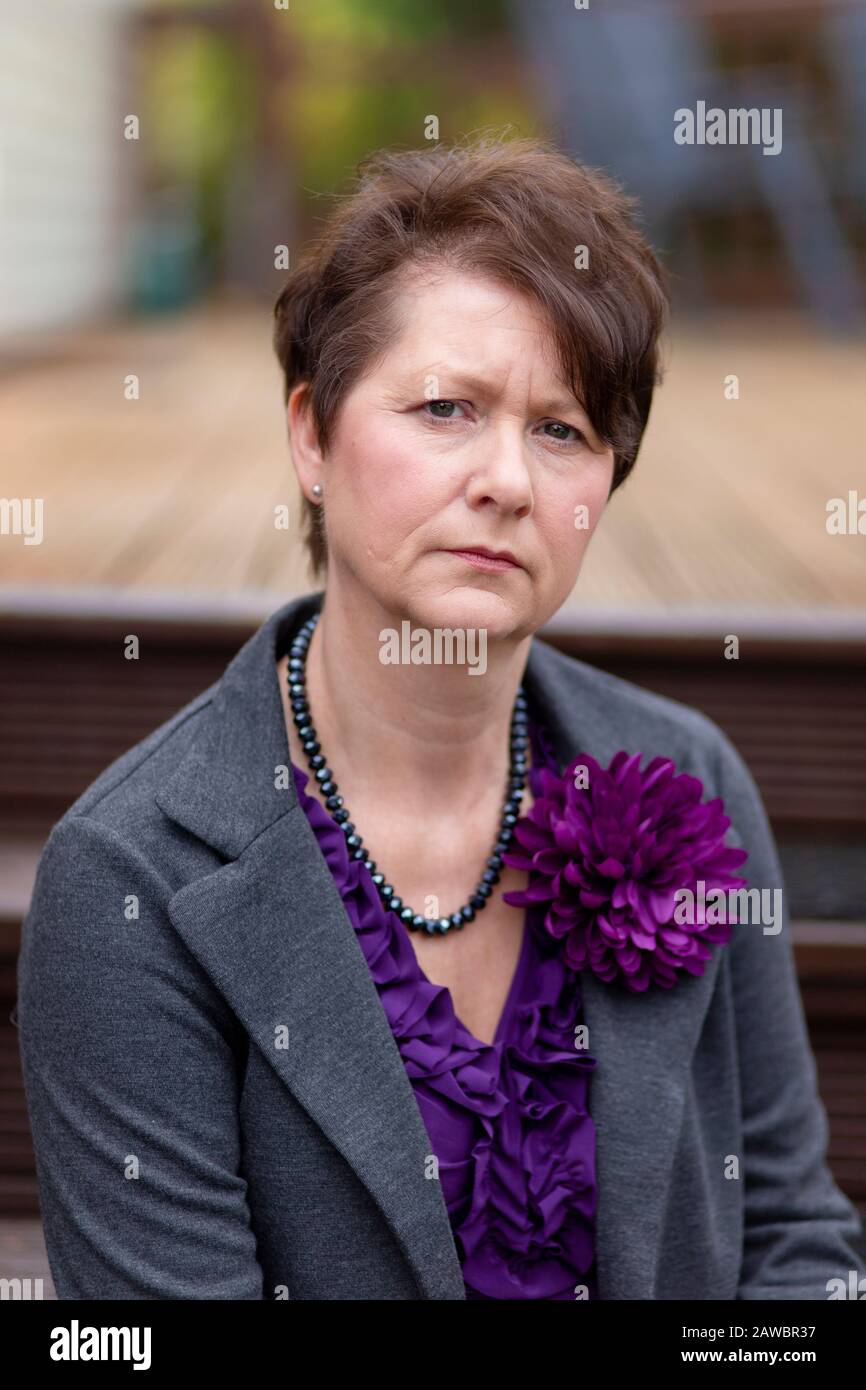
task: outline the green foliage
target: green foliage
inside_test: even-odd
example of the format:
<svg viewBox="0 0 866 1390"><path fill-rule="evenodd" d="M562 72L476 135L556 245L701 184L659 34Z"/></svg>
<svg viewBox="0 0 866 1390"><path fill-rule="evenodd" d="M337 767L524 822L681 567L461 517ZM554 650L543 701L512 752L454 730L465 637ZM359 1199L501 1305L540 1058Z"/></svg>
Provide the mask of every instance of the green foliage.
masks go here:
<svg viewBox="0 0 866 1390"><path fill-rule="evenodd" d="M152 41L144 69L142 110L148 150L159 174L192 181L226 167L248 143L251 136L253 109L253 76L248 56L221 34L197 29L192 24L161 34Z"/></svg>
<svg viewBox="0 0 866 1390"><path fill-rule="evenodd" d="M296 202L306 232L323 209L316 204L317 195L341 191L358 160L381 146L423 147L427 116L439 118L439 139L448 143L479 127L511 125L517 134L534 129L536 121L521 92L519 60L501 62L509 52L505 0L292 0L287 10L277 10L263 0L249 0L259 5L258 22L268 27L264 43L286 75L268 95L269 111L285 147L285 180L299 190ZM264 92L256 64L262 53L244 42L249 15L238 0L225 0L226 18L247 16L236 36L228 29L196 22L197 0L171 0L170 8L188 10L188 19L160 29L149 39L142 65L144 76L142 109L152 176L189 185L196 195L206 243L218 246L224 206L223 192L237 167L253 157ZM492 78L484 65L492 46L498 56Z"/></svg>
<svg viewBox="0 0 866 1390"><path fill-rule="evenodd" d="M307 39L368 44L416 43L432 38L458 41L464 37L484 34L504 27L507 17L507 7L503 0L314 0L291 0L290 12L299 32Z"/></svg>
<svg viewBox="0 0 866 1390"><path fill-rule="evenodd" d="M313 6L293 2L292 40L295 77L284 92L284 129L290 134L298 182L310 197L310 214L316 217L315 194L341 190L357 162L376 148L392 145L416 147L425 144L425 121L430 114L439 118L439 139L448 142L477 127L510 123L528 128L534 120L516 81L494 83L484 77L485 43L494 42L500 52L507 47L504 0L437 0L431 4L418 0L320 0Z"/></svg>

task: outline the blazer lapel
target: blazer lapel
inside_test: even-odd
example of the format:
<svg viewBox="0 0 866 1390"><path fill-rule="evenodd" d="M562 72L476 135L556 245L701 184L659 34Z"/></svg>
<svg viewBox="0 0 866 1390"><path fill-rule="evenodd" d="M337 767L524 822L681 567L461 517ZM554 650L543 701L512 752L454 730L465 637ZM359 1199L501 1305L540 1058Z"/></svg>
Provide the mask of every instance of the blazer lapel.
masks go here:
<svg viewBox="0 0 866 1390"><path fill-rule="evenodd" d="M440 1185L424 1178L424 1165L431 1146L398 1049L353 928L304 814L299 808L276 821L237 860L179 891L168 908L174 925L221 991L275 1072L365 1184L386 1219L426 1298L464 1298L461 1270Z"/></svg>
<svg viewBox="0 0 866 1390"><path fill-rule="evenodd" d="M165 813L227 856L230 862L176 892L167 907L172 922L279 1077L362 1180L386 1219L426 1299L465 1299L461 1269L440 1185L424 1176L430 1143L410 1082L356 934L289 778L288 789L275 789L276 769L288 766L289 753L274 663L277 631L282 623L300 624L314 609L320 593L292 603L274 614L244 646L219 684L202 736L155 798Z"/></svg>
<svg viewBox="0 0 866 1390"><path fill-rule="evenodd" d="M229 862L176 892L168 907L171 921L281 1079L366 1186L392 1230L425 1298L465 1298L459 1261L440 1185L423 1177L430 1142L398 1049L354 930L289 778L286 788L275 787L277 769L288 766L289 753L274 663L278 633L294 629L322 604L321 590L292 602L272 615L239 652L216 688L199 737L155 799L167 815L219 851ZM584 972L582 979L590 1051L599 1060L590 1085L590 1111L596 1128L599 1199L596 1223L598 1290L602 1299L652 1299L654 1295L659 1234L682 1116L690 1062L718 969L718 952L702 977L684 979L675 989L630 996ZM610 714L586 700L579 668L540 641L532 642L524 680L551 733L561 769L582 750L606 762L619 747Z"/></svg>

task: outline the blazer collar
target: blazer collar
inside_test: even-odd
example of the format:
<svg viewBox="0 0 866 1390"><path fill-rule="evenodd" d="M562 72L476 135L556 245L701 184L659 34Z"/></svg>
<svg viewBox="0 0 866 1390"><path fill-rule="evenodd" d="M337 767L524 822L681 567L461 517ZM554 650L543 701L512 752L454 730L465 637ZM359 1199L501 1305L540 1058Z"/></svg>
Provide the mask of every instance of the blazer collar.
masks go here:
<svg viewBox="0 0 866 1390"><path fill-rule="evenodd" d="M354 930L289 777L286 789L275 787L276 770L290 761L275 663L277 643L322 606L321 590L288 603L268 618L227 667L186 756L155 796L164 814L217 850L227 863L176 892L167 907L173 924L284 1083L366 1185L394 1234L425 1298L464 1298L459 1260L440 1186L423 1177L429 1141L405 1068ZM632 995L601 982L589 971L581 975L590 1053L599 1060L590 1085L589 1109L596 1129L598 1197L596 1240L598 1291L601 1299L653 1299L661 1230L691 1059L714 986L719 956L715 953L703 976L685 978L674 990ZM537 640L532 641L523 682L547 724L561 767L583 751L606 763L618 747L616 714L587 667ZM291 1047L275 1049L275 1028L287 1024ZM640 1187L641 1201L636 1204L628 1189Z"/></svg>

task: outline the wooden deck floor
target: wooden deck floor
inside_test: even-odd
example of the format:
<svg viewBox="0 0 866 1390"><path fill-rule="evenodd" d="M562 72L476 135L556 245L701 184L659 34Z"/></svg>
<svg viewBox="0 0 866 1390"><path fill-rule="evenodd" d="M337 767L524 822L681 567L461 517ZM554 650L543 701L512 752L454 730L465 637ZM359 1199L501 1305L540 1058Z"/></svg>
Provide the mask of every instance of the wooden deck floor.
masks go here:
<svg viewBox="0 0 866 1390"><path fill-rule="evenodd" d="M277 363L271 352L268 306L221 305L178 317L132 322L54 336L47 356L0 361L0 409L4 423L3 495L43 498L44 541L27 547L20 536L3 536L0 597L12 602L21 594L131 600L179 595L220 605L231 600L277 601L311 587L297 533L274 529L274 506L286 502L298 517L297 491L287 451ZM667 348L668 368L635 474L611 500L567 609L602 622L643 615L668 621L680 614L770 614L780 623L806 615L839 622L866 613L866 536L826 534L826 502L853 489L866 498L866 457L861 436L866 377L864 344L822 341L797 321L760 325L742 321L679 328ZM140 377L140 400L124 400L124 378L133 372ZM740 399L726 401L723 382L730 372L739 377Z"/></svg>

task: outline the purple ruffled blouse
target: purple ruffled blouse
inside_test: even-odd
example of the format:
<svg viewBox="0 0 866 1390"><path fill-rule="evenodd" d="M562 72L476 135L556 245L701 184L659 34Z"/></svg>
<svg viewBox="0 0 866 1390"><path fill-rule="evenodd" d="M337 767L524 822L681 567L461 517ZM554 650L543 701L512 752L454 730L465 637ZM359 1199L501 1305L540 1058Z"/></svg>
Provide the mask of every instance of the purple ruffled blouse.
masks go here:
<svg viewBox="0 0 866 1390"><path fill-rule="evenodd" d="M354 927L408 1075L438 1164L443 1194L461 1264L467 1299L518 1299L573 1300L584 1285L588 1299L597 1298L595 1255L595 1129L587 1108L589 1081L597 1060L575 1046L575 1030L582 1021L579 976L563 962L562 945L545 932L543 903L526 908L523 947L492 1045L476 1039L457 1018L449 990L430 981L418 963L409 932L397 914L385 909L363 863L350 858L343 832L320 802L305 790L310 777L292 763L297 793ZM530 786L539 795L538 772L542 763L559 772L548 736L535 722L529 721L533 747ZM483 929L483 913L471 928Z"/></svg>

